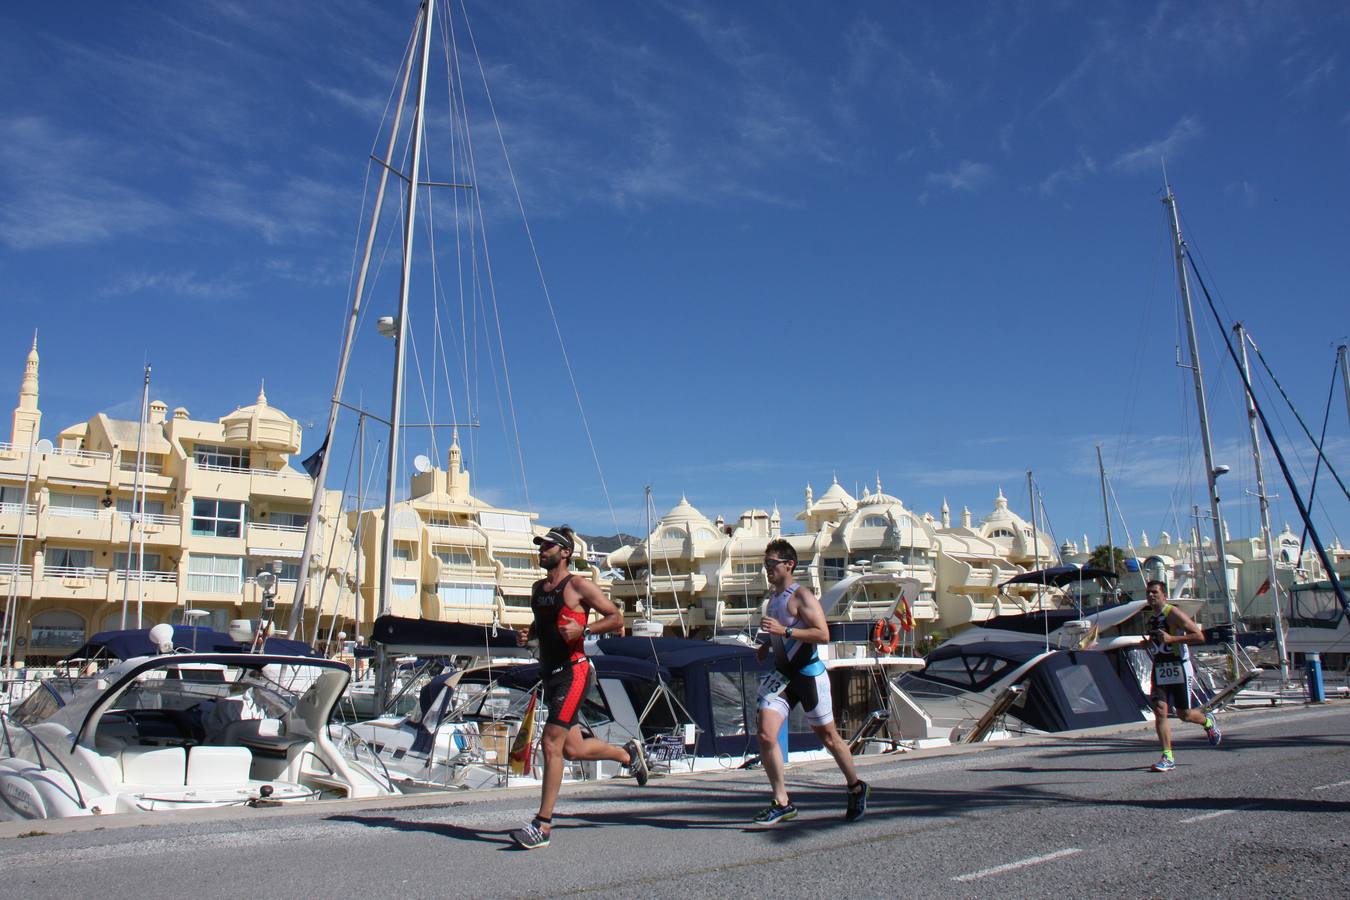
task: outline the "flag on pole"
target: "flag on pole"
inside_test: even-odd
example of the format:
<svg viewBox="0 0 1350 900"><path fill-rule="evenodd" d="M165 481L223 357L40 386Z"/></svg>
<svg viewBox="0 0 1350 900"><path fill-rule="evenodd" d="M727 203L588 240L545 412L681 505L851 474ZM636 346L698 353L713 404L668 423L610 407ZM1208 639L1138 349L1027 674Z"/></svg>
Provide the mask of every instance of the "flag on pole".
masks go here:
<svg viewBox="0 0 1350 900"><path fill-rule="evenodd" d="M1256 592L1256 596L1260 596L1269 591L1271 584L1269 579L1266 579L1260 587Z"/></svg>
<svg viewBox="0 0 1350 900"><path fill-rule="evenodd" d="M532 694L509 753L509 770L512 774L527 775L532 772L532 749L535 724L535 713L538 694Z"/></svg>

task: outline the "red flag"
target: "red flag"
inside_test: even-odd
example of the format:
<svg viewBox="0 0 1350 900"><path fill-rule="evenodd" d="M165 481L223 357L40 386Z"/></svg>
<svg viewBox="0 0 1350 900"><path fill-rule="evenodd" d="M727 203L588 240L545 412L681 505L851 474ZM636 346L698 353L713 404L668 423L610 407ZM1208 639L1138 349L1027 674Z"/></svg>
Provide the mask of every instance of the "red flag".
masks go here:
<svg viewBox="0 0 1350 900"><path fill-rule="evenodd" d="M1269 579L1266 579L1257 591L1255 596L1260 596L1269 591L1271 585Z"/></svg>

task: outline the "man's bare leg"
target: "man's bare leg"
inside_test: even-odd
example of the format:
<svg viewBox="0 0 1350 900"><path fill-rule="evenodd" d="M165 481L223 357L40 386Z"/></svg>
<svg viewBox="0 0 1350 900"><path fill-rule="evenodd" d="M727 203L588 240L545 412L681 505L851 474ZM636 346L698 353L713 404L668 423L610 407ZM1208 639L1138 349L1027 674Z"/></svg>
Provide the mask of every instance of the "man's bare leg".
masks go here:
<svg viewBox="0 0 1350 900"><path fill-rule="evenodd" d="M847 786L852 787L858 780L852 756L847 744L838 733L835 723L831 722L821 726L812 726L813 730L824 746L835 760L841 772L845 775Z"/></svg>
<svg viewBox="0 0 1350 900"><path fill-rule="evenodd" d="M770 784L774 801L781 806L787 805L789 800L785 785L784 765L778 739L784 717L781 713L771 709L759 709L758 714L758 738L760 757Z"/></svg>

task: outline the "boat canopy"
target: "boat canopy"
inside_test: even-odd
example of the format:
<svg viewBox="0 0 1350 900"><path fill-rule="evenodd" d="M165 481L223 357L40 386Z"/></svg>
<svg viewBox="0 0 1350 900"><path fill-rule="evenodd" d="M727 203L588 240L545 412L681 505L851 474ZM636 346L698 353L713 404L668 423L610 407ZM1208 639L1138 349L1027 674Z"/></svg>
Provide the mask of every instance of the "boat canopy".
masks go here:
<svg viewBox="0 0 1350 900"><path fill-rule="evenodd" d="M1100 578L1114 582L1120 577L1113 571L1097 568L1068 564L1022 573L1001 583L1000 587L1018 584L1033 584L1060 587L1076 582Z"/></svg>
<svg viewBox="0 0 1350 900"><path fill-rule="evenodd" d="M729 645L679 638L618 637L600 640L596 646L602 656L621 657L644 661L669 674L669 685L700 729L694 753L700 756L748 756L759 752L756 731L756 698L761 677L772 669L771 661L757 661L754 650L738 645ZM789 751L818 750L822 745L797 708L789 720Z"/></svg>
<svg viewBox="0 0 1350 900"><path fill-rule="evenodd" d="M67 656L65 660L106 659L128 660L133 658L159 655L159 647L149 638L149 629L129 629L100 632L95 634L83 645ZM249 651L249 646L233 639L230 635L207 627L174 625L173 630L173 645L175 649L206 653L244 653ZM304 642L278 638L268 638L263 649L265 653L289 656L319 656Z"/></svg>
<svg viewBox="0 0 1350 900"><path fill-rule="evenodd" d="M382 645L387 652L403 655L434 656L449 656L528 657L532 654L528 648L516 646L515 629L488 625L477 625L384 615L376 619L373 626L371 641Z"/></svg>
<svg viewBox="0 0 1350 900"><path fill-rule="evenodd" d="M1110 604L1081 610L1071 609L1053 609L996 616L979 623L978 628L1018 632L1038 636L1046 632L1053 633L1073 620L1092 619L1101 627L1111 627L1138 613L1144 606L1143 601L1127 601L1122 603Z"/></svg>

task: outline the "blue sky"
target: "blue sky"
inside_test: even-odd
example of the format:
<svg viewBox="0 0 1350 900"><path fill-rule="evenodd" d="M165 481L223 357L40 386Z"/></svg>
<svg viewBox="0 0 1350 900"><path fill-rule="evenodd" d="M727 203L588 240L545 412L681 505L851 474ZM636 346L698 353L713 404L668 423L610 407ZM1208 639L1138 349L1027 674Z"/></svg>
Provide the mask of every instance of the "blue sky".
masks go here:
<svg viewBox="0 0 1350 900"><path fill-rule="evenodd" d="M1180 322L1161 200L1161 156L1179 196L1184 227L1230 320L1243 319L1308 421L1320 423L1346 315L1350 265L1350 10L1337 3L780 3L466 2L477 58L458 8L454 30L473 145L495 293L461 321L455 234L419 244L413 291L411 318L427 391L411 376L408 422L476 417L481 425L466 442L479 495L593 532L641 529L643 483L653 484L658 515L685 495L710 517L778 503L790 520L806 486L882 484L918 511L988 511L1000 485L1025 516L1025 472L1033 470L1057 537L1103 539L1094 447L1100 443L1130 533L1175 531L1202 496L1190 387L1175 364ZM0 12L0 351L15 390L33 328L40 332L45 434L104 410L134 419L143 361L154 364L154 396L211 419L252 400L265 377L270 401L307 424L310 449L320 440L380 127L416 8L409 2L8 4ZM1257 530L1239 383L1207 318L1202 336L1219 461L1231 464L1224 504L1235 535ZM372 326L397 303L397 248L380 257L346 397L387 412L390 348ZM549 291L541 289L477 67L480 58ZM1350 474L1350 428L1339 392L1329 428L1331 460ZM440 226L466 222L464 191L434 189L431 209ZM602 488L548 309L552 299L608 493ZM1347 540L1345 499L1325 480L1318 516ZM432 137L452 129L443 80L432 79ZM337 435L333 486L340 485L353 429L345 418ZM429 141L434 180L453 173L447 141ZM1304 440L1286 443L1300 478L1312 468ZM407 437L411 452L434 450L421 430ZM1276 516L1297 518L1283 485ZM438 324L451 364L433 359Z"/></svg>

